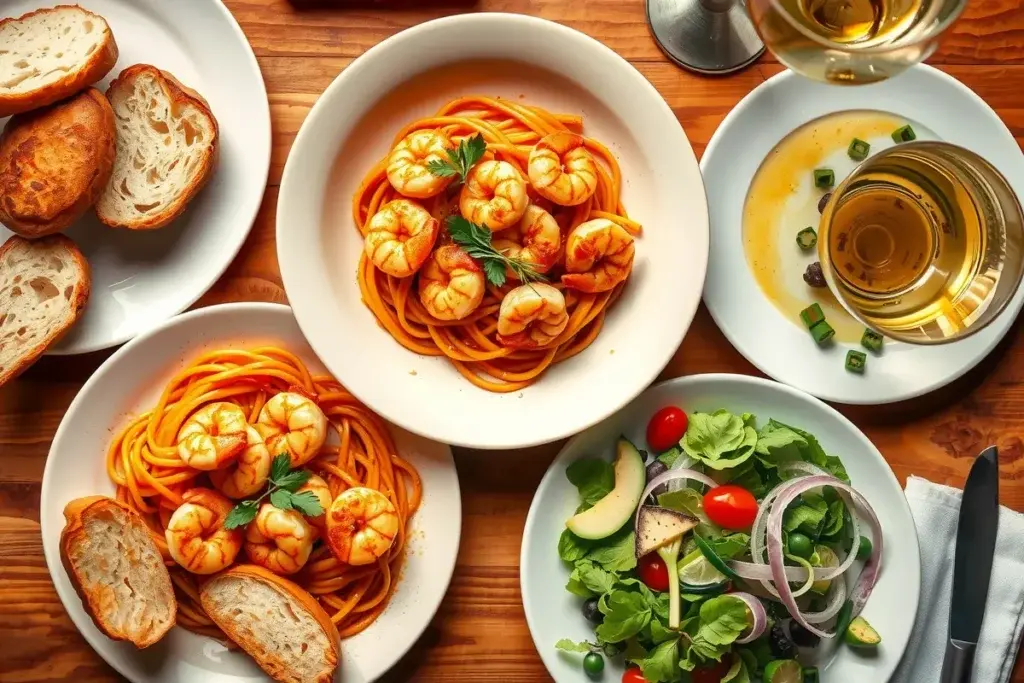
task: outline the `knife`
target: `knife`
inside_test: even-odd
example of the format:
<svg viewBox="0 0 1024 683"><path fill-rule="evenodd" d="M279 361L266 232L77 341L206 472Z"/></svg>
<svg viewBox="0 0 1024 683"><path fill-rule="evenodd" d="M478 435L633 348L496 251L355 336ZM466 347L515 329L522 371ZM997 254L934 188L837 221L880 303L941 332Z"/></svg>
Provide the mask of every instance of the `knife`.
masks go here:
<svg viewBox="0 0 1024 683"><path fill-rule="evenodd" d="M999 504L998 499L998 449L991 445L979 455L972 467L964 488L958 522L949 626L949 638L946 649L941 678L941 683L967 683L971 680L974 656L981 630L990 580L998 525Z"/></svg>

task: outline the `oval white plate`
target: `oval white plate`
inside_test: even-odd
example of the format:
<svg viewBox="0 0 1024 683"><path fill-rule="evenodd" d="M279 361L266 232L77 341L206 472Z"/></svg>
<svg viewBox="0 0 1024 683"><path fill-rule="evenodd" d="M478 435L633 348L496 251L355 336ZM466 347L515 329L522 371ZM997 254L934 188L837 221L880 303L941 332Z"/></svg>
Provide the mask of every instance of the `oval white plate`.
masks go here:
<svg viewBox="0 0 1024 683"><path fill-rule="evenodd" d="M114 668L134 683L232 683L267 679L253 661L239 651L230 652L214 640L175 627L161 642L144 651L108 639L95 628L69 581L59 558L59 538L64 522L62 511L67 502L79 496L114 493L105 468L105 456L112 436L129 416L151 408L176 370L201 352L224 347L244 348L259 344L279 344L294 352L314 369L322 367L304 340L288 306L250 303L212 306L182 315L120 348L91 377L73 401L59 427L50 450L42 482L41 523L45 557L52 578L65 608L90 645ZM386 610L369 629L343 643L338 683L362 683L376 679L401 658L430 622L448 587L458 551L461 526L460 487L449 447L392 428L400 452L416 466L422 478L424 495L421 509L416 514L398 589Z"/></svg>
<svg viewBox="0 0 1024 683"><path fill-rule="evenodd" d="M612 461L615 441L621 434L642 445L648 418L661 407L676 404L688 412L725 409L735 413L751 412L764 424L770 417L801 428L815 435L828 453L840 456L854 485L869 501L883 523L885 551L880 579L863 613L884 637L877 657L862 657L843 647L822 674L822 683L887 682L906 648L915 619L920 590L920 558L915 525L899 483L877 449L852 423L827 405L802 392L768 380L738 375L706 374L671 380L654 386L621 411L571 440L557 457L542 480L532 502L526 522L520 559L521 587L526 617L533 640L550 674L560 683L581 683L586 680L578 656L557 652L554 645L561 637L576 641L593 640L593 627L581 614L581 599L564 590L570 572L558 556L557 546L560 535L579 502L578 491L565 477L566 466L582 457L601 457ZM618 664L605 677L614 681L622 674Z"/></svg>
<svg viewBox="0 0 1024 683"><path fill-rule="evenodd" d="M408 430L449 444L483 448L517 448L555 440L586 428L621 407L651 383L674 353L694 315L704 279L708 234L703 186L694 154L672 111L646 79L618 55L595 40L559 24L521 15L480 13L427 22L384 41L357 59L333 82L304 121L286 164L278 205L278 257L287 294L307 340L334 374L368 406ZM608 144L623 166L623 204L645 227L630 282L591 348L547 372L537 383L518 393L491 394L466 381L445 359L418 356L398 345L362 304L355 274L363 243L352 222L349 201L363 175L387 153L395 132L408 122L436 111L446 100L465 94L497 95L584 115L584 133ZM452 64L471 65L457 78L402 85L426 69ZM376 104L397 89L404 98L361 122ZM530 77L517 77L515 69L486 59L523 62L533 70ZM559 76L532 77L537 68L556 63Z"/></svg>
<svg viewBox="0 0 1024 683"><path fill-rule="evenodd" d="M77 4L104 17L111 27L120 52L117 64L97 87L104 93L110 81L129 65L147 63L168 71L206 98L220 126L220 157L214 175L182 216L164 228L152 231L117 230L101 225L91 210L66 232L82 250L92 269L92 293L84 316L49 353L60 355L90 352L120 344L189 307L216 282L242 246L260 206L269 171L271 139L269 107L261 72L245 35L220 0L193 0L174 2L163 0L82 0ZM0 11L4 17L15 17L40 8L39 0L7 0ZM12 234L0 225L0 244Z"/></svg>
<svg viewBox="0 0 1024 683"><path fill-rule="evenodd" d="M1020 288L1003 313L986 329L964 340L939 346L919 347L887 341L882 355L870 355L864 376L845 371L844 359L848 344L825 350L815 348L806 330L787 319L768 301L750 271L743 245L742 213L750 182L766 155L781 139L803 124L830 113L851 110L876 110L909 120L926 135L969 148L987 159L1007 177L1019 198L1024 196L1024 157L1010 132L991 108L962 83L933 68L920 64L894 79L866 86L846 87L824 85L786 72L774 76L747 95L728 115L713 135L700 164L707 186L712 231L711 250L703 300L726 337L753 364L773 378L830 401L852 404L881 404L913 398L938 388L960 377L982 360L1012 326L1024 301L1024 288ZM847 159L847 173L855 165Z"/></svg>

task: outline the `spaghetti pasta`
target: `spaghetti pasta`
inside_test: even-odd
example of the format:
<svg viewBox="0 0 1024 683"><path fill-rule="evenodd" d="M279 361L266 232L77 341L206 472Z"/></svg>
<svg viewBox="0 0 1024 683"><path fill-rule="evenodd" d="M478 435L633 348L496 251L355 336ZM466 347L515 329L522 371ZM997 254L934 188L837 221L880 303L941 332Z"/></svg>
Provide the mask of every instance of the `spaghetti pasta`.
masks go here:
<svg viewBox="0 0 1024 683"><path fill-rule="evenodd" d="M246 350L222 350L206 353L175 374L152 410L133 419L114 439L107 454L107 471L117 490L116 498L142 514L169 567L178 600L178 623L193 632L225 639L200 604L197 577L178 567L170 557L164 532L171 514L179 507L187 490L207 484L208 473L190 468L178 457L175 441L181 425L199 408L216 401L227 401L240 407L253 424L268 400L281 392L298 392L312 399L326 416L332 436L305 468L321 476L327 482L332 499L348 488L365 487L381 492L393 504L399 519L398 534L392 547L373 564L357 567L340 563L325 544L319 543L300 572L289 577L315 597L335 623L342 638L352 636L369 626L383 611L395 589L410 521L421 501L422 487L416 468L399 456L385 423L364 406L329 375L312 375L300 359L284 349L268 346Z"/></svg>
<svg viewBox="0 0 1024 683"><path fill-rule="evenodd" d="M564 295L568 322L552 341L538 348L514 348L502 345L497 334L499 312L503 298L519 283L510 282L498 287L489 284L481 302L471 314L459 320L442 320L432 315L414 293L415 277L395 277L378 269L364 251L356 271L362 299L382 328L404 347L420 355L446 357L463 376L479 387L494 392L515 392L536 381L548 368L585 350L599 334L609 307L615 302L625 285L628 270L610 289L594 293L570 289L557 280L564 266L565 237L583 223L597 219L610 221L634 236L641 234L641 226L629 218L621 201L621 171L609 149L596 140L583 137L583 148L596 162L596 189L584 202L566 207L540 197L533 188L528 188L531 203L550 211L560 226L562 243L557 263L546 276ZM392 151L416 131L433 130L454 144L479 134L487 145L482 161L508 162L526 180L531 153L541 140L558 133L582 133L583 119L579 116L552 113L538 107L480 96L468 96L448 102L434 116L409 123L394 139ZM389 181L389 158L384 158L368 172L355 193L352 204L353 221L365 238L370 220L390 201L405 198ZM439 222L460 211L457 195L443 190L420 202ZM447 237L443 230L438 242L444 242Z"/></svg>

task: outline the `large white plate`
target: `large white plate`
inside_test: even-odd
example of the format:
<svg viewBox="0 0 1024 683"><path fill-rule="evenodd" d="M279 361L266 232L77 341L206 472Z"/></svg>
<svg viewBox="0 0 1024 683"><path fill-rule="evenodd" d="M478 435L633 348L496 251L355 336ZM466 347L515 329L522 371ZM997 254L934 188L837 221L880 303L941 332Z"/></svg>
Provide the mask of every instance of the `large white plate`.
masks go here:
<svg viewBox="0 0 1024 683"><path fill-rule="evenodd" d="M142 651L104 637L84 611L59 559L59 538L64 522L62 512L66 502L81 496L115 492L105 470L105 455L114 432L132 415L152 408L166 384L181 366L200 353L217 348L244 348L259 344L279 344L298 354L312 369L322 367L304 341L288 306L250 303L213 306L184 314L130 342L110 357L87 382L69 407L52 443L44 473L41 497L41 524L46 562L61 600L78 629L108 663L134 683L235 683L267 679L253 661L240 651L228 651L216 641L175 627L159 644ZM459 483L449 447L392 428L399 451L415 465L423 479L424 502L415 517L398 588L384 614L365 632L344 641L337 683L362 683L376 679L402 657L430 622L448 586L457 556L461 526L461 507Z"/></svg>
<svg viewBox="0 0 1024 683"><path fill-rule="evenodd" d="M1024 157L1010 132L990 107L959 81L933 68L921 64L886 82L856 87L828 86L785 72L770 79L746 96L728 115L713 136L700 163L707 187L712 233L711 248L704 300L715 321L732 344L752 363L771 377L830 401L852 404L881 404L912 398L946 385L969 371L991 351L1014 323L1024 301L1024 288L1020 288L1003 313L986 329L966 339L949 344L925 347L886 342L883 355L869 357L867 372L859 376L844 370L846 346L822 351L815 349L806 330L789 321L766 299L749 268L743 246L742 211L751 180L768 152L793 129L829 113L851 110L875 110L906 119L928 136L963 146L983 156L1005 175L1019 197L1024 197Z"/></svg>
<svg viewBox="0 0 1024 683"><path fill-rule="evenodd" d="M585 680L578 655L569 656L554 649L558 639L593 640L593 626L581 615L581 600L564 589L570 573L557 554L558 539L579 503L578 492L565 476L567 465L582 457L603 457L612 460L615 440L622 434L639 445L645 444L644 434L648 418L662 406L677 405L688 411L711 411L723 408L735 413L751 412L763 423L771 417L814 434L829 454L840 456L855 488L865 496L883 522L884 549L881 576L862 614L883 635L883 643L875 657L863 657L841 647L825 667L821 683L884 683L890 677L905 650L914 622L920 594L920 558L915 525L900 485L877 449L853 424L829 406L798 390L767 380L739 375L707 374L666 381L645 392L623 410L569 441L546 473L534 497L525 525L520 564L522 594L526 618L535 644L550 674L560 683L579 683ZM618 680L622 667L605 674L608 680Z"/></svg>
<svg viewBox="0 0 1024 683"><path fill-rule="evenodd" d="M245 35L220 0L82 0L77 4L104 17L111 27L120 52L117 64L97 87L104 93L109 82L128 66L144 62L173 73L182 82L198 91L208 102L219 124L221 155L213 177L182 216L168 226L154 231L134 231L109 228L100 224L91 210L66 232L82 250L92 269L92 292L85 314L61 341L47 352L60 355L90 352L120 344L189 307L216 282L242 246L259 208L269 172L271 137L269 106L261 72ZM0 16L17 16L44 6L41 0L8 0L1 5ZM0 244L12 234L0 225Z"/></svg>
<svg viewBox="0 0 1024 683"><path fill-rule="evenodd" d="M515 448L551 441L575 433L617 410L651 383L676 350L696 311L705 274L708 236L705 196L695 156L674 114L651 84L623 59L597 41L559 24L521 15L481 13L431 21L403 32L366 51L332 83L307 117L295 141L283 176L278 209L278 255L285 287L304 335L332 372L374 410L411 431L451 444L483 448ZM590 349L548 371L537 383L517 393L492 394L469 383L444 359L415 356L393 340L362 304L355 274L363 243L352 221L349 204L358 182L387 152L396 132L409 122L433 113L446 101L465 94L497 95L584 116L584 133L608 144L621 163L624 183L623 203L646 228L638 242L633 276ZM455 64L457 76L407 81L429 68Z"/></svg>

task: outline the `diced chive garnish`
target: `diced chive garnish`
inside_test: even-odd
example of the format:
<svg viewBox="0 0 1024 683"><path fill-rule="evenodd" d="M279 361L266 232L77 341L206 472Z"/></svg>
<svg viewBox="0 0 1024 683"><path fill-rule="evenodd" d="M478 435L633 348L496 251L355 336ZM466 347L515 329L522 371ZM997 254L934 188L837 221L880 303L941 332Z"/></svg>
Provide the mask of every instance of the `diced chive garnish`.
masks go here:
<svg viewBox="0 0 1024 683"><path fill-rule="evenodd" d="M825 320L825 316L819 304L815 303L800 312L800 316L805 325L808 329L812 328L814 325Z"/></svg>
<svg viewBox="0 0 1024 683"><path fill-rule="evenodd" d="M856 161L861 161L868 157L870 149L870 144L867 142L854 137L850 144L847 151L850 158Z"/></svg>
<svg viewBox="0 0 1024 683"><path fill-rule="evenodd" d="M900 127L892 133L891 136L894 142L898 143L912 141L916 139L916 135L910 124Z"/></svg>
<svg viewBox="0 0 1024 683"><path fill-rule="evenodd" d="M816 231L810 226L797 233L796 240L799 247L803 250L810 250L817 244L817 238Z"/></svg>
<svg viewBox="0 0 1024 683"><path fill-rule="evenodd" d="M819 346L824 345L830 341L834 336L835 332L826 320L821 320L810 327L810 331L815 341Z"/></svg>
<svg viewBox="0 0 1024 683"><path fill-rule="evenodd" d="M832 169L815 169L813 172L814 183L816 187L824 189L830 188L834 186L835 178L834 173Z"/></svg>
<svg viewBox="0 0 1024 683"><path fill-rule="evenodd" d="M861 345L870 350L877 353L883 348L884 337L876 332L866 327L861 339Z"/></svg>
<svg viewBox="0 0 1024 683"><path fill-rule="evenodd" d="M863 374L865 370L867 358L865 353L851 349L847 352L845 366L848 371L859 374Z"/></svg>

